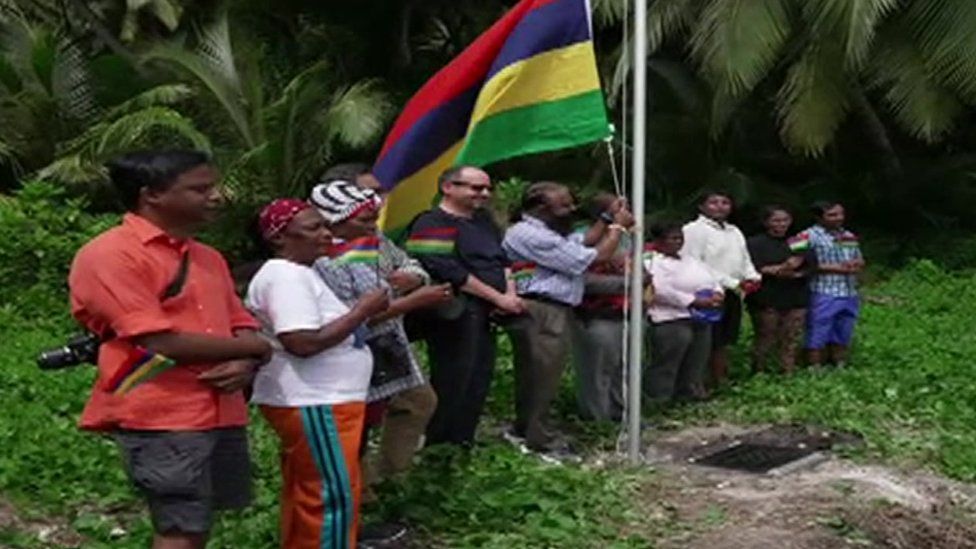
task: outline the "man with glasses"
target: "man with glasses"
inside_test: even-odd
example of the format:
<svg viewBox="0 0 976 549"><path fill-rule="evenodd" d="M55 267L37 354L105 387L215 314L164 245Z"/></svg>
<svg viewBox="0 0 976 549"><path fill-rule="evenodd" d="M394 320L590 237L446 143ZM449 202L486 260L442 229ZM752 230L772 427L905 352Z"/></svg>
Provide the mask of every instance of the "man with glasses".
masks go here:
<svg viewBox="0 0 976 549"><path fill-rule="evenodd" d="M427 444L450 443L468 446L473 443L476 429L490 385L496 354L495 341L490 322L492 315L519 315L525 310L522 301L516 294L514 284L508 280L508 262L502 249L500 232L485 207L490 198L492 187L489 175L478 168L463 166L447 170L438 180L442 197L438 206L422 214L412 223L406 245L407 252L417 257L435 282L450 282L458 296L453 302L431 314L424 331L431 367L431 383L438 397L438 404L427 430Z"/></svg>
<svg viewBox="0 0 976 549"><path fill-rule="evenodd" d="M565 454L568 449L547 424L549 409L558 392L561 378L568 356L575 321L574 310L583 299L586 271L596 262L610 260L618 250L622 236L633 224L633 216L627 211L623 199L616 199L585 234L573 232L576 204L567 186L551 182L540 182L530 185L523 196L519 219L506 233L502 247L512 261L513 280L517 282L517 292L525 301L527 315L512 322L508 329L513 342L516 379L516 419L514 436L524 439L529 449L548 454Z"/></svg>

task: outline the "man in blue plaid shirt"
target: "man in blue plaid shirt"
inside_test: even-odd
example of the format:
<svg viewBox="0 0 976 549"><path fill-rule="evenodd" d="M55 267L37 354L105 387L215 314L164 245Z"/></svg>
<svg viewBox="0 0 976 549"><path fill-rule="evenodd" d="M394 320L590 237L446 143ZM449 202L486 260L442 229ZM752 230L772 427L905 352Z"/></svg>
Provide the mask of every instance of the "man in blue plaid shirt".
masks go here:
<svg viewBox="0 0 976 549"><path fill-rule="evenodd" d="M811 248L816 258L816 263L810 283L811 299L809 307L806 343L809 365L818 369L826 358L839 368L846 364L848 350L859 313L859 301L857 289L857 274L863 270L865 264L856 234L844 228L845 216L844 206L837 202L819 201L811 207L817 223L791 240L791 249L797 253Z"/></svg>
<svg viewBox="0 0 976 549"><path fill-rule="evenodd" d="M516 379L516 408L515 435L524 439L530 449L542 452L559 452L565 449L546 424L550 406L558 392L560 381L568 356L575 319L574 309L583 299L586 272L595 262L609 260L618 249L621 237L633 224L633 218L619 198L585 234L573 233L576 205L567 187L556 183L542 182L531 185L525 192L518 221L507 230L502 247L512 263L511 268L518 295L523 299L527 310L525 315L509 323L507 327L513 344Z"/></svg>

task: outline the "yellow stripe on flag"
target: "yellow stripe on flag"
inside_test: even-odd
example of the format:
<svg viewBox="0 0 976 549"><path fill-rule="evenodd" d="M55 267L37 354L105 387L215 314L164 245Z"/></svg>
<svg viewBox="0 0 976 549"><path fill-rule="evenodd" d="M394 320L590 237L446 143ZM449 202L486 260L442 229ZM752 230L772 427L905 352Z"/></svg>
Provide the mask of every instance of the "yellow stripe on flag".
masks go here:
<svg viewBox="0 0 976 549"><path fill-rule="evenodd" d="M469 129L489 116L512 109L538 103L562 99L601 88L595 65L596 60L592 41L587 41L540 54L505 67L486 83L479 94L471 119Z"/></svg>
<svg viewBox="0 0 976 549"><path fill-rule="evenodd" d="M454 145L439 157L399 183L387 197L379 219L379 225L383 231L388 232L403 228L413 220L418 214L430 209L439 191L436 181L443 172L453 165L455 159L463 144L463 140Z"/></svg>

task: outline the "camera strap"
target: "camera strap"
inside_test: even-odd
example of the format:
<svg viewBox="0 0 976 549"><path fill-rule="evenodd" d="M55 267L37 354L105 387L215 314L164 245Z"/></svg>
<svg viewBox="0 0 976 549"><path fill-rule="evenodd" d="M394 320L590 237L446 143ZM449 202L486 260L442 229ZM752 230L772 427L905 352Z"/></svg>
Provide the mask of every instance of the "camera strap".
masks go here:
<svg viewBox="0 0 976 549"><path fill-rule="evenodd" d="M178 295L182 290L187 280L189 264L189 250L183 252L180 264L174 279L166 286L161 296L161 300L164 300L172 298Z"/></svg>

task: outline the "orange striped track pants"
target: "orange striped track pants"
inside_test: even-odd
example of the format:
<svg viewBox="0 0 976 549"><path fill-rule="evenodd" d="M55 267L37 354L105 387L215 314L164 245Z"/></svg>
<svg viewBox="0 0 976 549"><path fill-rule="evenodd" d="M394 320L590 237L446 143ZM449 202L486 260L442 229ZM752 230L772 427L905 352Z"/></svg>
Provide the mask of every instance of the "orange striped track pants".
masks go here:
<svg viewBox="0 0 976 549"><path fill-rule="evenodd" d="M262 413L278 434L281 444L281 468L283 479L281 502L281 546L285 549L355 549L358 524L361 486L359 456L365 410L364 402L302 407L283 407L261 406Z"/></svg>

